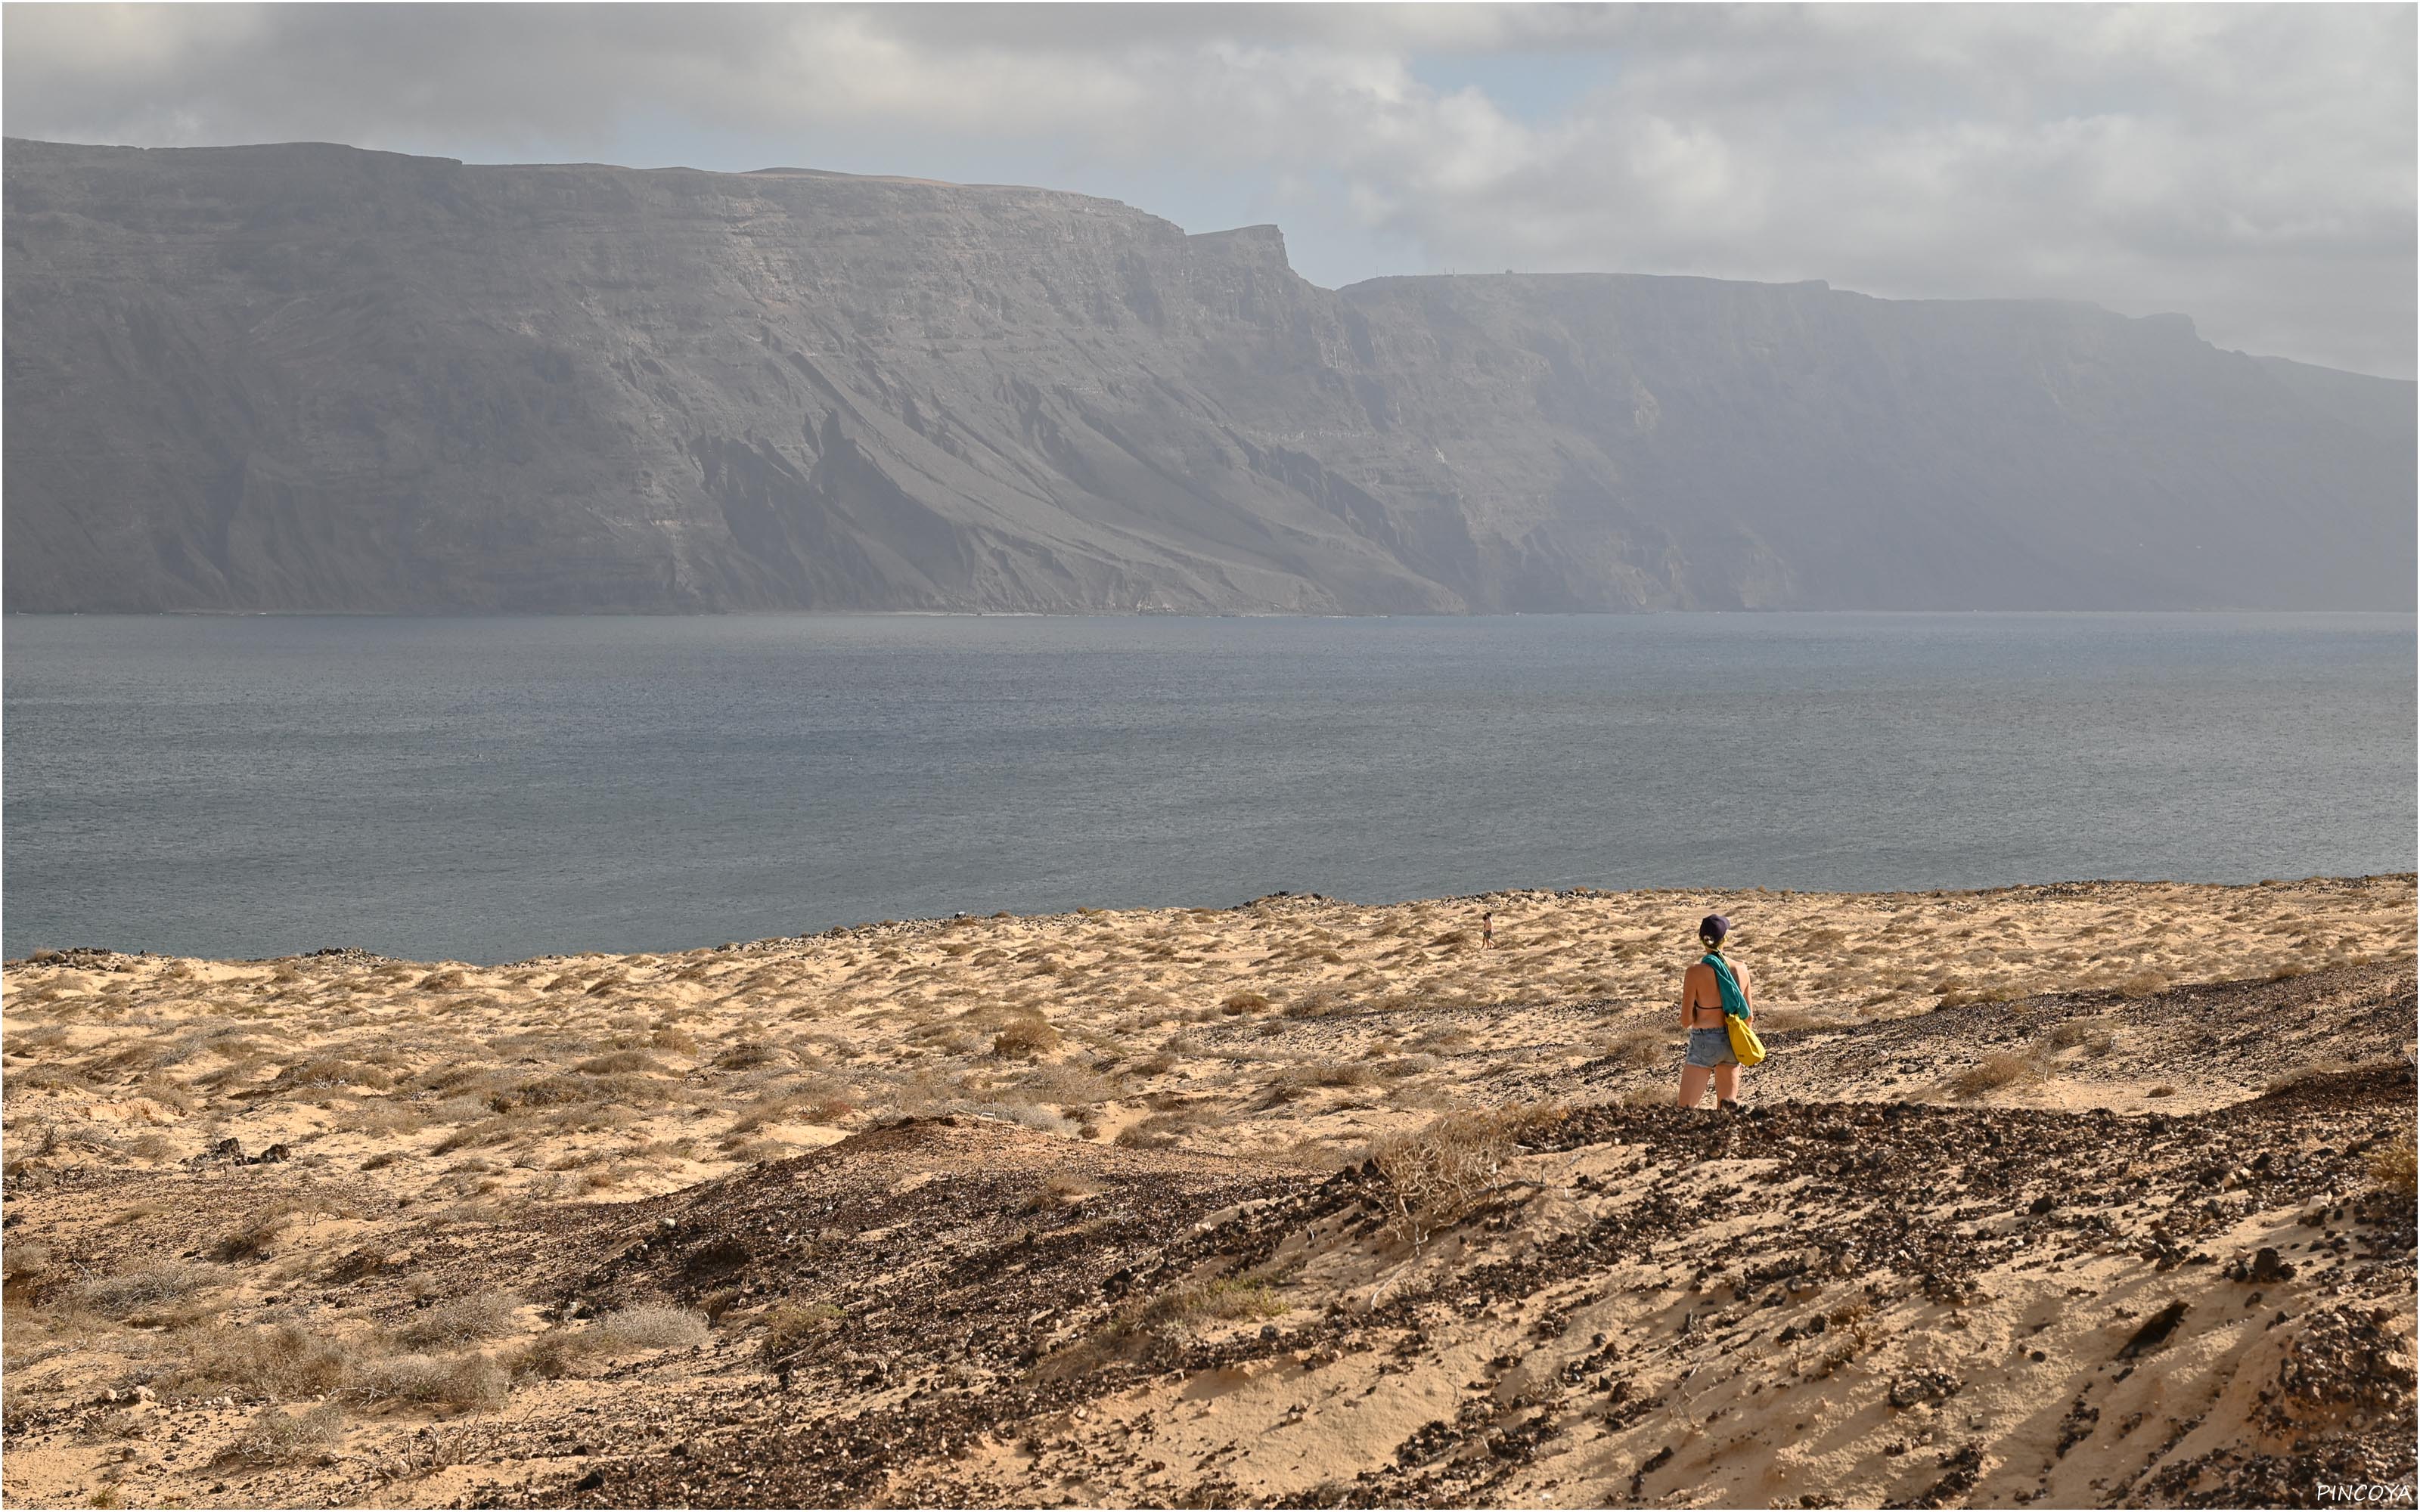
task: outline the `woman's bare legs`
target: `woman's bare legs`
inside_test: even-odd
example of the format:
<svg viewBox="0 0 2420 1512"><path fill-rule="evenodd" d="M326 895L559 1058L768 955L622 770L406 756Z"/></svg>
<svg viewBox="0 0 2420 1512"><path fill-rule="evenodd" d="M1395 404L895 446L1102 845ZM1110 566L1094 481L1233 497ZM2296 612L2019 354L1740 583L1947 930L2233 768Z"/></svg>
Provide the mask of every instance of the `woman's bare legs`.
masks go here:
<svg viewBox="0 0 2420 1512"><path fill-rule="evenodd" d="M1714 1070L1714 1078L1719 1104L1734 1104L1737 1100L1740 1067L1736 1063L1720 1066Z"/></svg>
<svg viewBox="0 0 2420 1512"><path fill-rule="evenodd" d="M1695 1108L1701 1102L1710 1072L1710 1068L1693 1065L1684 1065L1679 1091L1678 1105L1683 1108ZM1733 1072L1733 1083L1735 1088L1735 1068L1723 1068Z"/></svg>

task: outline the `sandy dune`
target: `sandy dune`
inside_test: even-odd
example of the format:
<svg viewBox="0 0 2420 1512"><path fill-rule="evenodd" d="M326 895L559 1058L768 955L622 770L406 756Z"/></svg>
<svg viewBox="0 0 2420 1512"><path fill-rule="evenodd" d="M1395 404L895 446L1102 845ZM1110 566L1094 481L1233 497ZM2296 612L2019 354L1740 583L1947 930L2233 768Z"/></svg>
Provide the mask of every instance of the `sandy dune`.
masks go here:
<svg viewBox="0 0 2420 1512"><path fill-rule="evenodd" d="M1380 907L1280 896L1240 908L917 921L672 955L553 958L491 968L334 954L251 964L50 951L6 966L7 1498L15 1504L1161 1503L2164 1504L2313 1498L2313 1482L2412 1477L2413 878L2403 875L2226 887L2105 883L1924 895L1516 893ZM1737 1120L1672 1111L1674 986L1699 915L1733 917L1775 1052ZM1495 909L1497 949L1477 949L1480 910Z"/></svg>

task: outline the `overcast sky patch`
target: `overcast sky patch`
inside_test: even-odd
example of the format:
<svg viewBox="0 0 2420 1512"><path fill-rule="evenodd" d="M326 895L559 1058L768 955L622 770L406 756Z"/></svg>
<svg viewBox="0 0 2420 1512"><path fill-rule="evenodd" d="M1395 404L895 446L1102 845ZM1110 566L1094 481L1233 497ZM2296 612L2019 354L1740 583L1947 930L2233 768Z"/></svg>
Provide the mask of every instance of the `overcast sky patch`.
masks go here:
<svg viewBox="0 0 2420 1512"><path fill-rule="evenodd" d="M311 139L489 162L573 160L739 170L779 164L1064 188L1123 199L1196 230L1277 220L1300 271L1327 286L1394 272L1602 270L1831 283L1890 298L2079 298L2134 315L2182 310L2218 345L2404 378L2414 371L2415 8L2408 5L2071 7L416 7L303 6L7 7L4 120L9 135L161 147Z"/></svg>

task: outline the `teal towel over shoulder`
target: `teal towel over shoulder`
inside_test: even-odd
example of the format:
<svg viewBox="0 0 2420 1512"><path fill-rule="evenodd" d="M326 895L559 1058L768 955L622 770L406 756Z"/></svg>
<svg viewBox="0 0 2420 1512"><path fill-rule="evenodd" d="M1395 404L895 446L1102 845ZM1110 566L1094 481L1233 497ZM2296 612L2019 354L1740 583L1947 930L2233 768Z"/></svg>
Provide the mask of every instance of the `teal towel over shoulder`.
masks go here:
<svg viewBox="0 0 2420 1512"><path fill-rule="evenodd" d="M1723 1006L1727 1015L1745 1018L1753 1016L1730 964L1717 953L1708 952L1700 963L1712 967L1716 975Z"/></svg>

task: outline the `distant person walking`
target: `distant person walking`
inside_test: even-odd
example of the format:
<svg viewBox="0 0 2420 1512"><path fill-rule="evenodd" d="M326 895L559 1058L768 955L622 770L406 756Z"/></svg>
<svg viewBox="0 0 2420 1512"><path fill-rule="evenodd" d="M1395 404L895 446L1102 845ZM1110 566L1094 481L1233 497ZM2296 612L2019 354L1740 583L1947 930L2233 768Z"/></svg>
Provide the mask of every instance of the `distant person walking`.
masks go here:
<svg viewBox="0 0 2420 1512"><path fill-rule="evenodd" d="M1493 931L1493 914L1491 910L1482 912L1481 926L1481 949L1492 949L1494 941Z"/></svg>
<svg viewBox="0 0 2420 1512"><path fill-rule="evenodd" d="M1752 1013L1748 974L1722 954L1721 947L1731 927L1726 917L1713 914L1701 921L1698 937L1705 954L1684 973L1682 1018L1689 1041L1678 1098L1681 1108L1695 1108L1700 1103L1710 1074L1715 1085L1718 1111L1736 1111L1740 1063L1731 1044L1724 1002L1724 977L1729 976L1746 1017Z"/></svg>

